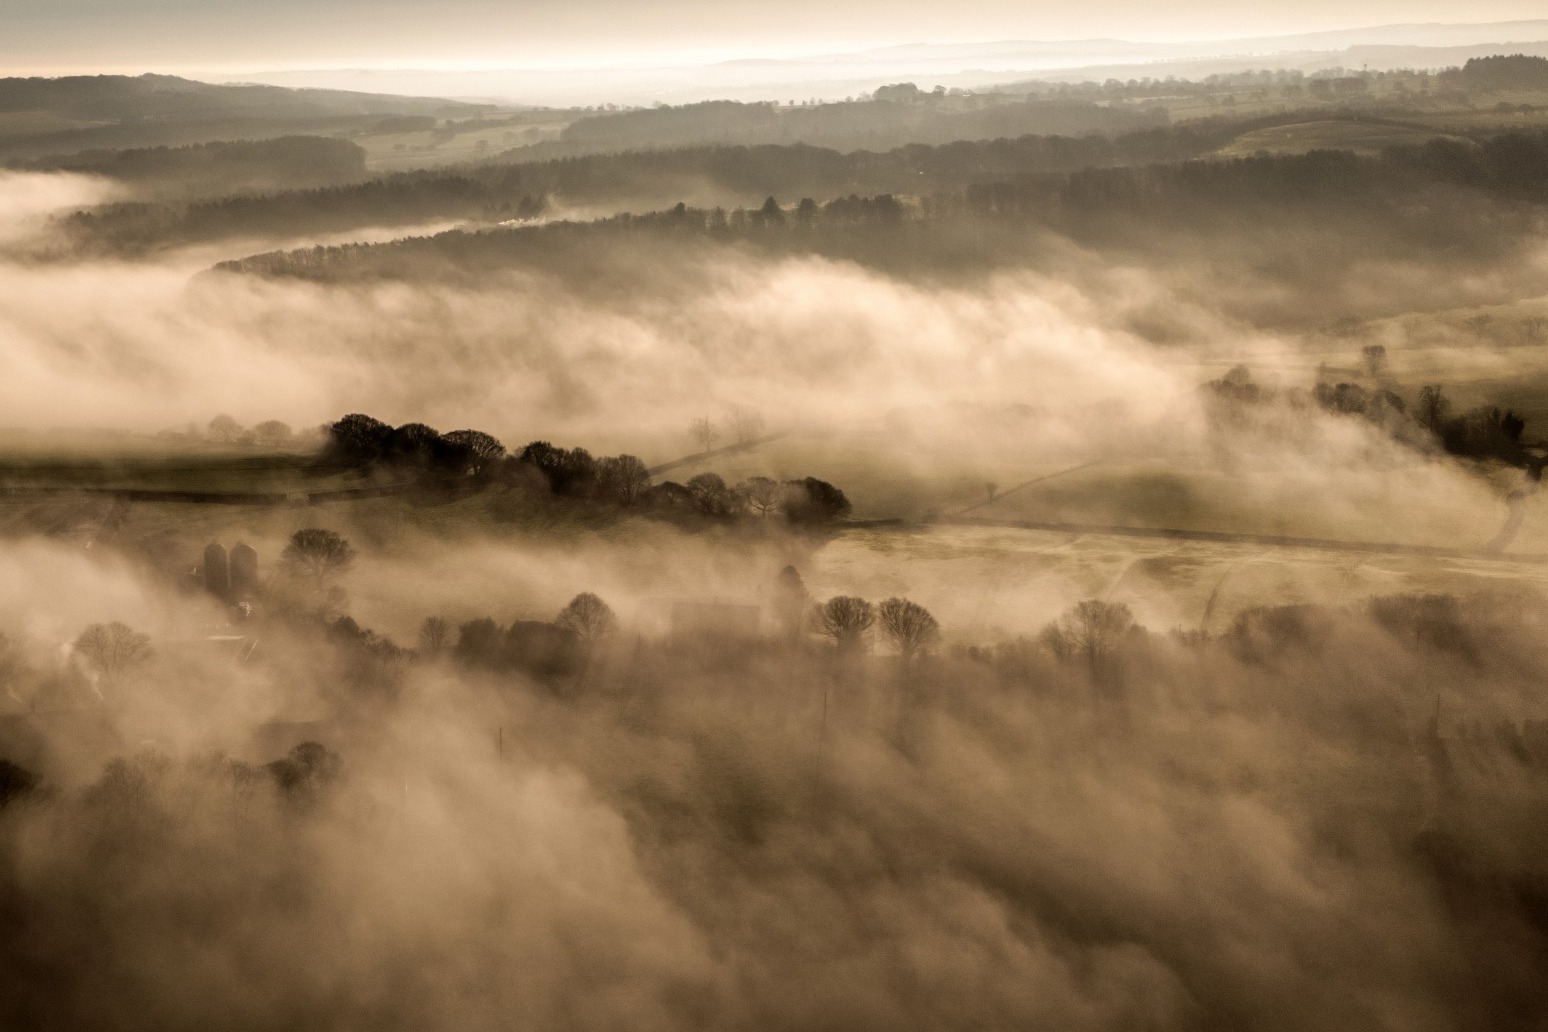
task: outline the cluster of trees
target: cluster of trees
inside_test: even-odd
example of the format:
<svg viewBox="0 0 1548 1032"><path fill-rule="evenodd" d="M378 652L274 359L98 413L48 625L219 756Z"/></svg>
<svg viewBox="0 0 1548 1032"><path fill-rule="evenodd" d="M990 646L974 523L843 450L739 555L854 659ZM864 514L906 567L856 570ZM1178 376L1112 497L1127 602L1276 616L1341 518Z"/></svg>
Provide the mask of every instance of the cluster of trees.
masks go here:
<svg viewBox="0 0 1548 1032"><path fill-rule="evenodd" d="M1529 456L1522 438L1526 425L1525 420L1514 412L1494 406L1482 406L1452 416L1450 400L1446 398L1440 385L1425 385L1420 391L1414 413L1415 419L1436 438L1447 452L1462 457L1478 459L1492 459L1523 466L1529 464Z"/></svg>
<svg viewBox="0 0 1548 1032"><path fill-rule="evenodd" d="M1361 636L1351 625L1365 619L1400 646L1443 656L1463 664L1485 664L1510 653L1507 663L1517 663L1532 634L1513 603L1481 598L1465 600L1449 594L1405 593L1375 597L1349 610L1312 603L1255 606L1240 610L1222 630L1180 627L1159 635L1138 623L1127 604L1091 598L1075 604L1035 634L1002 641L990 646L957 645L950 655L993 667L1003 683L1034 687L1050 674L1048 663L1080 669L1099 699L1122 700L1132 691L1132 674L1139 669L1153 670L1161 654L1173 649L1194 657L1226 659L1247 669L1279 669L1304 663L1337 647L1341 638Z"/></svg>
<svg viewBox="0 0 1548 1032"><path fill-rule="evenodd" d="M1080 170L1063 177L1028 177L967 187L963 192L930 197L925 211L936 216L956 211L983 216L1042 219L1061 229L1074 230L1093 213L1139 215L1163 223L1206 225L1223 211L1248 205L1263 210L1358 208L1396 213L1395 202L1437 183L1472 188L1494 196L1548 198L1548 175L1540 160L1548 151L1548 133L1508 133L1474 145L1438 139L1419 146L1389 148L1377 157L1363 157L1346 150L1317 150L1297 155L1260 154L1242 158Z"/></svg>
<svg viewBox="0 0 1548 1032"><path fill-rule="evenodd" d="M1203 628L1156 635L1139 624L1124 603L1090 599L1075 604L1036 633L987 646L955 645L948 654L954 660L990 664L1002 678L1020 683L1046 675L1049 663L1081 669L1099 698L1122 699L1130 669L1151 663L1164 642L1198 655L1217 650L1245 667L1273 666L1329 648L1348 624L1336 609L1307 603L1250 607L1241 611L1216 635ZM453 625L438 615L423 620L415 651L404 648L346 616L297 624L316 627L337 656L332 676L359 695L391 698L413 660L448 660L467 668L524 676L552 687L571 685L596 652L619 634L622 625L613 609L596 594L578 593L551 621L519 620L503 625L486 616ZM813 604L796 570L786 567L772 585L772 616L786 634L786 648L810 632L831 640L838 656L858 654L878 635L906 663L942 646L942 627L926 608L904 597L890 597L876 604L853 595L837 595ZM1469 603L1443 594L1400 594L1372 598L1363 615L1401 645L1451 655L1461 662L1482 663L1498 649L1525 646L1527 628L1513 628L1520 607ZM76 639L73 654L109 688L152 657L150 637L120 623L91 624ZM0 636L0 682L10 683L23 673L14 651ZM1 792L25 788L25 772L0 770ZM346 567L353 552L340 553L337 540L325 542L333 571ZM296 545L319 538L302 532Z"/></svg>
<svg viewBox="0 0 1548 1032"><path fill-rule="evenodd" d="M620 150L684 146L707 143L765 144L796 142L845 150L884 149L912 143L943 144L958 140L1041 134L1078 135L1121 132L1167 121L1166 109L1103 106L1082 99L997 97L990 99L944 98L948 103L920 104L882 97L870 102L834 102L791 108L770 103L718 101L601 114L578 119L564 130L561 140L572 147Z"/></svg>
<svg viewBox="0 0 1548 1032"><path fill-rule="evenodd" d="M1333 66L1307 73L1297 69L1258 69L1212 74L1196 80L1148 77L1072 83L1010 83L995 88L996 92L1108 104L1170 104L1172 114L1191 113L1202 102L1212 108L1230 110L1240 106L1280 108L1293 107L1298 121L1357 111L1367 115L1410 117L1440 110L1466 110L1495 92L1543 89L1542 58L1514 55L1470 59L1461 68L1376 70Z"/></svg>
<svg viewBox="0 0 1548 1032"><path fill-rule="evenodd" d="M1333 414L1364 418L1389 430L1399 440L1440 448L1460 458L1497 461L1540 471L1541 463L1529 452L1529 443L1523 439L1526 421L1511 410L1485 404L1455 415L1441 385L1424 385L1410 404L1385 380L1369 385L1353 382L1318 382L1309 392L1298 388L1273 392L1254 382L1247 367L1238 365L1221 378L1204 384L1206 393L1226 405L1225 415L1231 419L1240 408L1270 401L1296 409L1314 405ZM1379 359L1368 348L1367 363L1374 366Z"/></svg>
<svg viewBox="0 0 1548 1032"><path fill-rule="evenodd" d="M763 521L772 515L782 517L792 524L816 526L834 522L851 514L852 505L841 490L828 482L812 477L781 481L757 475L730 486L717 473L705 472L694 476L684 484L668 481L655 486L647 493L645 501L654 511L665 514L693 514L720 520L752 516Z"/></svg>
<svg viewBox="0 0 1548 1032"><path fill-rule="evenodd" d="M616 633L619 621L609 605L593 593L577 594L552 621L517 620L504 627L487 617L462 622L455 630L455 640L450 625L441 617L428 617L419 632L420 653L428 657L447 655L464 666L499 672L518 673L554 687L581 670L589 653Z"/></svg>
<svg viewBox="0 0 1548 1032"><path fill-rule="evenodd" d="M744 406L736 406L727 414L726 425L731 441L729 447L734 449L749 446L758 440L765 430L765 421L759 413ZM722 438L721 426L706 416L694 420L689 429L689 437L699 446L700 454L708 454Z"/></svg>
<svg viewBox="0 0 1548 1032"><path fill-rule="evenodd" d="M517 490L539 487L552 496L643 511L664 516L699 516L719 520L777 515L796 525L822 525L849 516L853 507L840 488L812 476L780 482L758 475L731 487L716 472L699 473L684 484L671 481L655 483L643 461L630 454L596 457L582 447L563 448L544 441L534 441L511 455L497 439L480 431L463 430L442 434L423 424L406 424L396 428L363 414L349 414L330 426L324 458L360 468L377 466L486 483ZM714 434L700 437L714 443Z"/></svg>
<svg viewBox="0 0 1548 1032"><path fill-rule="evenodd" d="M810 625L821 634L832 639L839 651L856 651L863 647L872 628L879 625L881 633L906 662L940 644L941 634L938 622L925 608L906 598L890 597L875 605L862 598L854 596L835 596L812 608Z"/></svg>
<svg viewBox="0 0 1548 1032"><path fill-rule="evenodd" d="M306 427L299 431L280 420L264 420L250 427L244 426L228 414L221 413L202 426L192 422L183 427L163 430L156 435L163 440L187 443L207 443L274 450L300 445L311 446L316 442L316 427Z"/></svg>
<svg viewBox="0 0 1548 1032"><path fill-rule="evenodd" d="M579 499L599 501L626 507L636 506L647 499L653 490L650 475L643 461L628 453L611 457L594 457L584 448L561 448L544 441L538 441L527 444L514 459L515 476L530 477L533 472L553 495Z"/></svg>
<svg viewBox="0 0 1548 1032"><path fill-rule="evenodd" d="M1535 605L1404 595L1346 608L1281 606L1247 612L1220 634L1152 634L1116 604L1088 600L1055 620L1055 630L981 649L948 651L902 676L891 663L836 662L834 652L642 647L639 660L594 673L599 686L635 691L626 707L496 697L456 659L402 713L352 710L339 731L358 744L343 758L307 731L264 764L140 751L77 788L41 761L0 760L0 1025L26 1028L62 1012L71 1028L123 1025L126 1005L159 1028L218 1026L232 1008L262 1026L280 1005L298 1025L369 1023L382 1009L428 1014L428 1028L476 1025L518 1011L540 1027L564 1024L579 988L629 986L618 1011L594 1012L625 1025L651 993L663 1024L733 1026L750 1008L781 1028L823 1025L836 985L854 1025L887 1028L910 1005L954 1027L1362 1027L1383 1006L1451 1028L1528 1029L1548 1010L1547 729L1532 691L1548 671ZM670 916L597 925L596 893L564 905L576 864L602 868L604 900L613 892L615 860L639 889L695 908L685 940ZM512 836L540 835L579 793L611 834L542 840L545 864L511 864ZM1141 949L1163 995L1093 1013L1087 974L1119 978L1126 993ZM682 999L677 970L660 973L661 944L687 941L729 974ZM918 990L918 957L947 941L973 992ZM547 964L553 978L482 1007L458 1009L503 972ZM560 950L530 932L534 914L561 924L582 912L598 931ZM1041 985L1068 966L1017 945L1028 936L1055 937L1073 976L1053 985L1073 1003L1050 1010ZM1282 964L1288 941L1337 964ZM470 946L442 966L448 936ZM563 770L579 790L530 773Z"/></svg>
<svg viewBox="0 0 1548 1032"><path fill-rule="evenodd" d="M444 434L422 423L408 423L395 427L367 415L355 413L343 417L329 426L324 451L324 459L359 468L366 468L379 465L429 474L485 478L492 475L507 453L504 445L490 435L469 428Z"/></svg>
<svg viewBox="0 0 1548 1032"><path fill-rule="evenodd" d="M591 653L618 633L620 623L611 607L592 592L578 594L552 621L518 620L503 626L488 616L466 621L454 628L443 618L434 615L423 622L418 636L421 657L447 656L467 666L502 672L518 672L552 686L580 670ZM773 594L773 617L792 643L808 630L830 639L841 654L863 651L877 630L905 662L936 648L942 640L939 623L925 608L906 598L892 597L876 604L854 596L837 596L813 605L797 572L787 567L777 580Z"/></svg>
<svg viewBox="0 0 1548 1032"><path fill-rule="evenodd" d="M353 566L357 553L351 544L336 532L320 528L303 528L294 533L281 555L281 564L294 575L312 584L321 586L346 572Z"/></svg>
<svg viewBox="0 0 1548 1032"><path fill-rule="evenodd" d="M220 757L203 761L217 771L220 778L241 791L250 792L256 785L269 783L279 799L303 811L315 808L323 793L342 776L343 762L340 754L318 742L307 741L296 744L283 757L259 766ZM107 762L99 778L84 790L82 801L88 808L101 814L109 824L128 824L143 816L155 793L156 784L167 772L172 763L166 755L150 749L130 758L117 758ZM0 759L0 808L38 793L45 783L39 775L9 760Z"/></svg>
<svg viewBox="0 0 1548 1032"><path fill-rule="evenodd" d="M313 611L314 618L319 618L326 629L325 640L334 649L332 673L338 684L360 698L378 699L395 697L414 654L376 631L361 626L349 615L340 615L330 619L328 613Z"/></svg>
<svg viewBox="0 0 1548 1032"><path fill-rule="evenodd" d="M255 769L236 761L230 761L230 775L240 784L248 784L266 776L286 799L304 805L315 804L319 795L341 776L343 765L342 759L338 753L315 741L305 741L294 746L282 757Z"/></svg>
<svg viewBox="0 0 1548 1032"><path fill-rule="evenodd" d="M498 439L481 431L467 429L442 433L422 423L410 423L395 427L364 414L354 413L345 416L329 426L323 459L363 469L377 467L515 486L541 484L554 495L605 501L627 506L638 503L650 487L650 477L643 462L633 455L596 458L583 448L564 449L540 440L511 455Z"/></svg>
<svg viewBox="0 0 1548 1032"><path fill-rule="evenodd" d="M73 654L83 658L90 668L108 682L114 682L129 671L147 661L152 654L150 637L118 621L108 622L88 625L76 639L73 646Z"/></svg>
<svg viewBox="0 0 1548 1032"><path fill-rule="evenodd" d="M24 649L5 634L0 633L0 701L28 699L30 705L48 708L75 708L97 706L111 701L122 683L151 660L154 654L150 637L118 621L88 624L71 643L67 662L61 667L40 669L29 663ZM0 806L4 803L6 770L0 762Z"/></svg>
<svg viewBox="0 0 1548 1032"><path fill-rule="evenodd" d="M1469 58L1460 70L1459 79L1470 88L1486 90L1548 90L1548 58L1515 54Z"/></svg>
<svg viewBox="0 0 1548 1032"><path fill-rule="evenodd" d="M12 167L35 171L65 171L102 175L147 191L185 198L189 195L224 194L256 190L269 191L303 189L357 182L366 176L365 151L355 143L341 139L313 136L286 136L267 140L208 142L183 146L81 151L75 154L12 162Z"/></svg>
<svg viewBox="0 0 1548 1032"><path fill-rule="evenodd" d="M407 238L376 244L352 244L259 254L216 264L215 269L228 273L334 281L380 278L420 279L526 265L573 272L577 280L595 278L597 265L632 261L617 244L633 236L652 243L677 238L689 243L708 238L721 242L748 241L770 248L823 252L857 245L864 249L895 241L897 230L917 221L908 207L893 195L843 197L821 204L807 197L788 209L770 196L759 208L701 209L682 203L664 211L616 215L591 222L551 222L539 226L447 231L433 236Z"/></svg>
<svg viewBox="0 0 1548 1032"><path fill-rule="evenodd" d="M1122 702L1133 670L1155 665L1159 651L1177 648L1190 655L1220 654L1245 667L1275 667L1330 649L1348 626L1347 614L1327 606L1305 603L1249 607L1237 613L1223 631L1178 628L1159 636L1138 623L1127 604L1089 598L1074 605L1037 632L987 646L956 644L945 658L991 665L1003 681L1034 685L1060 667L1079 670L1098 700ZM419 633L419 658L444 658L473 669L520 674L552 687L570 685L600 647L618 635L621 626L611 606L592 593L581 593L550 621L517 620L505 626L486 616L453 626L440 617L426 618ZM809 632L831 640L837 656L852 656L865 650L879 635L905 663L941 648L942 628L928 609L906 598L892 597L875 604L856 596L838 595L814 604L796 572L788 567L777 579L771 597L775 621L788 633L782 648L789 648ZM1516 626L1518 610L1441 594L1397 594L1369 599L1360 615L1401 645L1447 655L1465 663L1484 663L1494 649L1527 647L1528 628ZM410 654L342 619L328 631L333 642L353 647L367 641L403 660Z"/></svg>

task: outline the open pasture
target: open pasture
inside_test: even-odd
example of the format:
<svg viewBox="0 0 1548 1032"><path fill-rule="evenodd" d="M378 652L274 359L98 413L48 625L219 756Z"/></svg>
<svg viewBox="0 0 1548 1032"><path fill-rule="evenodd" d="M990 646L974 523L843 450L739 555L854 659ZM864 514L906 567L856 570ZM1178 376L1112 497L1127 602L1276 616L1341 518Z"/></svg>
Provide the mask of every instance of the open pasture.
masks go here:
<svg viewBox="0 0 1548 1032"><path fill-rule="evenodd" d="M1409 125L1372 119L1335 119L1329 118L1259 129L1242 134L1215 153L1217 157L1231 158L1246 157L1261 153L1280 155L1302 154L1317 150L1346 150L1369 155L1377 154L1386 147L1421 145L1433 139L1462 140L1448 132L1419 125Z"/></svg>
<svg viewBox="0 0 1548 1032"><path fill-rule="evenodd" d="M1219 633L1244 608L1305 602L1358 605L1375 596L1405 593L1520 593L1538 599L1548 588L1548 564L1515 563L1489 559L1440 558L1267 547L1255 544L1179 542L990 527L936 526L917 530L875 528L846 532L816 555L808 582L816 594L845 592L875 598L901 594L919 600L937 614L953 640L986 643L1035 632L1073 602L1090 597L1127 604L1151 630L1201 629Z"/></svg>

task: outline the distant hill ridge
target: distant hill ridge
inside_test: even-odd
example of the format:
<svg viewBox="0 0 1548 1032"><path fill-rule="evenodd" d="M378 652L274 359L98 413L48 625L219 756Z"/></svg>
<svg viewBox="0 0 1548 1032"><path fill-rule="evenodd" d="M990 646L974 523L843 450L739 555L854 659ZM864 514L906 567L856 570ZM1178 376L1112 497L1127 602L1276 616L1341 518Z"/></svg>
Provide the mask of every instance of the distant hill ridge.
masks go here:
<svg viewBox="0 0 1548 1032"><path fill-rule="evenodd" d="M321 115L417 114L473 113L480 105L440 99L319 89L302 89L256 84L213 85L175 76L148 74L137 76L115 75L13 78L0 78L0 113L49 112L70 118L102 120L258 116L269 117L313 117Z"/></svg>

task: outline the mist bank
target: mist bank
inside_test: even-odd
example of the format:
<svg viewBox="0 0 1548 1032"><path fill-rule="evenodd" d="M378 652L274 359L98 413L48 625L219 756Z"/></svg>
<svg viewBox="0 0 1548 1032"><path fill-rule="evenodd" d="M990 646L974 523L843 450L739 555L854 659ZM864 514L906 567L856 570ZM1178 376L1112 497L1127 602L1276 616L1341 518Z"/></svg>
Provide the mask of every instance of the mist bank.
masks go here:
<svg viewBox="0 0 1548 1032"><path fill-rule="evenodd" d="M208 269L231 235L123 259L72 251L49 216L111 201L126 184L65 172L0 176L0 411L32 449L0 463L0 1027L611 1029L617 1028L1534 1029L1548 1016L1545 567L1518 553L1548 552L1536 484L1548 455L1539 414L1496 407L1486 391L1548 382L1543 335L1548 137L1510 135L1390 151L1008 174L1017 162L1081 160L1108 145L1044 140L920 151L955 183L944 190L780 199L261 255ZM652 191L726 158L725 181L754 175L752 149L545 166L558 183L665 169ZM299 226L346 196L370 211L380 184L251 200L255 227L293 200ZM89 443L55 455L47 428L85 421L141 431L133 456ZM870 160L789 148L790 174L842 178ZM473 179L429 196L482 205L492 182ZM1369 544L1360 551L1283 548L1308 537ZM902 151L874 174L918 172Z"/></svg>
<svg viewBox="0 0 1548 1032"><path fill-rule="evenodd" d="M1116 39L994 40L969 43L913 43L857 52L724 61L713 64L615 67L599 62L580 68L411 69L394 67L263 69L243 73L244 80L291 86L377 91L434 96L499 97L516 102L562 106L608 104L683 104L725 99L751 102L813 97L831 101L904 80L976 90L1037 75L1074 82L1159 77L1197 78L1244 68L1427 68L1456 64L1483 53L1516 52L1522 41L1548 38L1548 27L1541 20L1474 24L1405 24L1251 39L1159 42ZM1163 34L1176 31L1169 20Z"/></svg>
<svg viewBox="0 0 1548 1032"><path fill-rule="evenodd" d="M296 136L257 141L204 143L190 146L91 151L9 163L16 171L81 173L104 177L141 199L166 199L184 201L190 198L338 185L366 178L365 151L350 141L317 137Z"/></svg>
<svg viewBox="0 0 1548 1032"><path fill-rule="evenodd" d="M1543 136L1511 134L1474 146L1443 142L1389 150L1378 159L1337 152L1084 171L975 186L910 202L890 195L782 205L771 197L760 209L676 209L577 223L447 233L386 243L266 254L218 265L222 271L331 282L435 279L466 284L508 269L541 269L592 291L616 290L634 276L632 256L651 248L676 259L733 248L771 255L811 254L858 263L908 280L967 282L1001 268L1028 267L1053 274L1064 266L1074 244L1100 262L1134 262L1201 304L1262 328L1294 330L1427 308L1494 302L1530 295L1536 288L1544 183ZM652 282L670 290L670 277L652 277Z"/></svg>
<svg viewBox="0 0 1548 1032"><path fill-rule="evenodd" d="M1047 1022L1074 1028L1323 1028L1401 1014L1415 1027L1531 1028L1548 1005L1536 974L1548 950L1542 895L1543 654L1529 596L1389 596L1359 607L1252 607L1205 634L1147 630L1118 602L1075 604L1000 640L947 641L904 660L882 637L650 631L622 606L613 634L565 638L573 663L534 665L535 626L565 631L559 604L478 620L476 609L407 649L351 620L313 613L263 547L264 585L241 633L262 643L240 664L170 640L223 611L196 588L177 597L101 560L6 544L4 557L24 584L65 562L72 591L27 598L27 630L5 603L7 711L0 729L0 904L11 933L0 941L0 1014L22 1027L59 1015L91 1027L270 1027L277 1015L306 1025L484 1029L521 1019L564 1028L815 1027ZM152 627L149 658L107 673L84 652L61 660L48 639L143 605L148 597L174 618ZM778 553L745 553L722 571L755 593L784 583ZM384 574L441 582L444 556ZM579 590L596 574L572 563L547 572ZM856 591L842 571L828 571L822 589ZM451 599L421 598L422 613L442 613Z"/></svg>
<svg viewBox="0 0 1548 1032"><path fill-rule="evenodd" d="M21 427L78 426L85 411L93 424L151 432L207 423L220 412L249 427L272 419L305 428L363 409L395 425L420 421L445 428L476 426L514 444L545 438L665 461L696 450L686 435L690 421L743 406L758 409L771 430L871 421L887 411L958 399L1024 401L1023 383L1075 382L1089 368L1097 395L1121 392L1130 374L1151 365L1138 341L1108 330L1102 308L1078 289L1044 277L1015 277L976 288L921 288L852 266L793 256L779 260L706 251L675 255L649 247L615 252L613 280L592 283L533 270L448 289L444 281L337 286L226 275L194 277L183 264L8 261L0 320L9 341L4 382L10 423ZM33 227L11 246L15 255L48 245L44 214L101 190L100 180L55 176L19 177L34 202L18 207L16 225ZM860 384L871 400L855 404Z"/></svg>

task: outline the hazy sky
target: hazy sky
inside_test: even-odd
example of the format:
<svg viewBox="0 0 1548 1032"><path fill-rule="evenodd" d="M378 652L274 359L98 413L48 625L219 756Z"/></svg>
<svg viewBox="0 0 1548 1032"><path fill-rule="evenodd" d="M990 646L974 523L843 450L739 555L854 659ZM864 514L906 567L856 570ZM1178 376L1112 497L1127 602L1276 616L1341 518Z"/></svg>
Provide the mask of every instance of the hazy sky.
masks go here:
<svg viewBox="0 0 1548 1032"><path fill-rule="evenodd" d="M912 4L891 0L792 0L770 5L709 0L438 0L0 0L0 58L6 74L58 74L63 72L519 63L708 60L748 56L783 56L905 42L960 42L997 39L1062 39L1101 36L1159 40L1238 37L1406 22L1499 21L1543 16L1542 0L1476 0L1462 9L1449 0L1298 0L1294 3L1245 5L1235 0L1195 0L1185 5L1161 5L1149 0L1096 0L1081 4L1003 0L956 0L952 3Z"/></svg>

